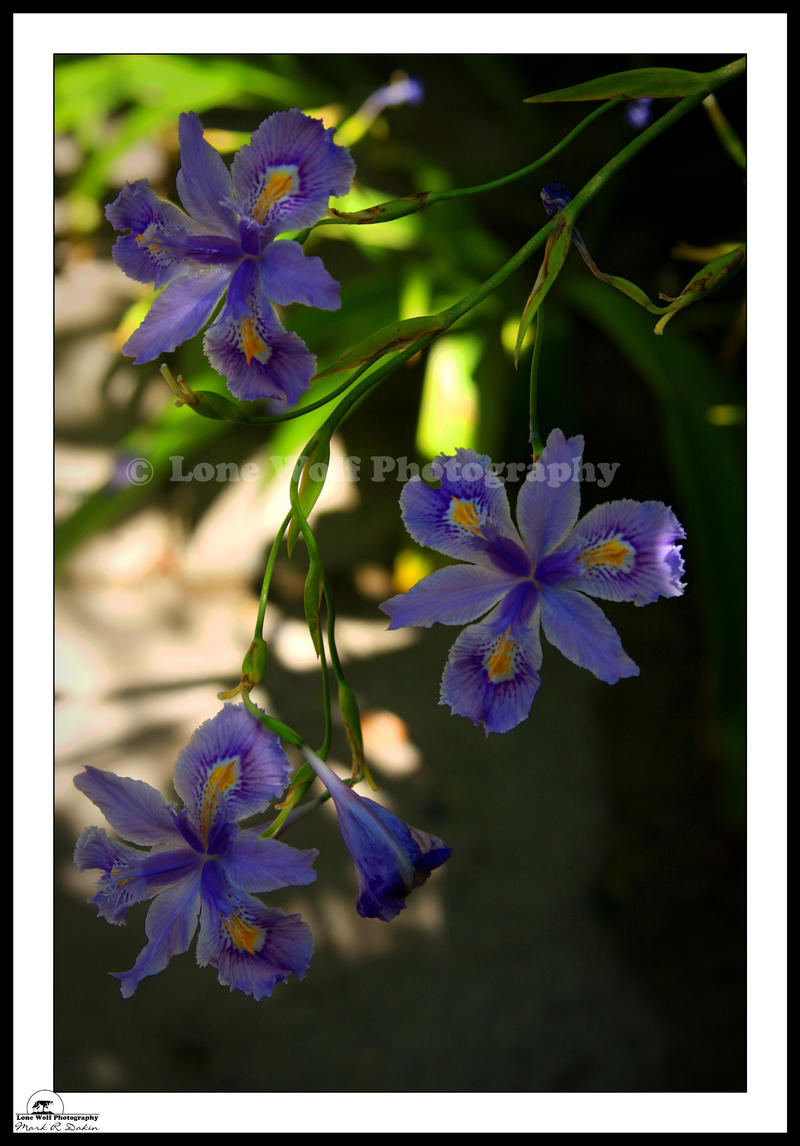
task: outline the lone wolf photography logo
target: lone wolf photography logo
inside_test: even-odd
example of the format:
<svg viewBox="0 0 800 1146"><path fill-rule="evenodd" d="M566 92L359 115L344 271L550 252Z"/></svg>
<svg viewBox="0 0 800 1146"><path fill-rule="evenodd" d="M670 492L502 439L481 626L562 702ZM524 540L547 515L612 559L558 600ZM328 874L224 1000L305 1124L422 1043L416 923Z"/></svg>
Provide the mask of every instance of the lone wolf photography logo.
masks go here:
<svg viewBox="0 0 800 1146"><path fill-rule="evenodd" d="M52 1131L96 1130L99 1114L92 1112L65 1112L63 1100L59 1094L49 1089L40 1089L33 1093L27 1101L25 1112L17 1112L16 1117L15 1131L45 1130Z"/></svg>
<svg viewBox="0 0 800 1146"><path fill-rule="evenodd" d="M64 1102L58 1094L50 1090L39 1090L29 1097L26 1109L28 1114L44 1115L49 1114L64 1114Z"/></svg>

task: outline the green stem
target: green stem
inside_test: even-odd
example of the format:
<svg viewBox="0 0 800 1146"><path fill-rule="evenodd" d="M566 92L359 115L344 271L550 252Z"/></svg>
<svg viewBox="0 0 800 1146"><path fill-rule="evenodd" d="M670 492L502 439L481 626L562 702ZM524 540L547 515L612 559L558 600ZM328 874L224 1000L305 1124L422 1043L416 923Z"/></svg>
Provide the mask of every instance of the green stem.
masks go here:
<svg viewBox="0 0 800 1146"><path fill-rule="evenodd" d="M294 515L291 509L281 524L272 545L262 583L254 634L256 638L263 638L263 627L271 579L273 573L282 539Z"/></svg>
<svg viewBox="0 0 800 1146"><path fill-rule="evenodd" d="M507 175L480 185L457 189L419 192L405 198L393 200L353 213L335 212L295 236L295 240L302 245L317 227L329 225L363 225L390 221L407 216L437 203L498 189L524 177L547 164L563 150L581 133L612 106L621 101L613 98L591 112L552 148L537 160Z"/></svg>
<svg viewBox="0 0 800 1146"><path fill-rule="evenodd" d="M615 174L624 167L656 138L703 101L706 93L702 92L682 99L623 148L597 172L559 213L569 218L574 223L581 212Z"/></svg>
<svg viewBox="0 0 800 1146"><path fill-rule="evenodd" d="M270 425L275 424L305 415L328 404L336 399L344 392L365 372L369 365L368 362L361 365L343 382L327 395L300 408L274 415L251 418L247 424L258 425Z"/></svg>
<svg viewBox="0 0 800 1146"><path fill-rule="evenodd" d="M305 743L301 736L291 727L260 710L250 698L249 691L245 690L242 694L242 698L246 707L260 722L266 728L300 749Z"/></svg>
<svg viewBox="0 0 800 1146"><path fill-rule="evenodd" d="M714 94L710 93L703 101L703 106L717 136L726 152L741 169L746 170L746 155L741 140L723 113Z"/></svg>
<svg viewBox="0 0 800 1146"><path fill-rule="evenodd" d="M451 199L496 189L511 183L544 166L569 145L581 132L613 106L623 101L613 99L605 102L591 112L570 132L562 140L543 156L523 168L508 175L483 184L467 188L427 193L427 205L445 201Z"/></svg>
<svg viewBox="0 0 800 1146"><path fill-rule="evenodd" d="M320 633L319 650L320 667L322 680L323 703L325 724L324 738L322 745L316 754L326 761L330 750L332 735L332 720L331 707L330 684L324 639Z"/></svg>
<svg viewBox="0 0 800 1146"><path fill-rule="evenodd" d="M315 774L309 763L304 763L299 769L294 778L288 795L276 817L266 830L260 834L260 838L274 837L284 825L288 817L302 798L315 779Z"/></svg>
<svg viewBox="0 0 800 1146"><path fill-rule="evenodd" d="M536 317L535 337L531 360L529 409L530 413L530 432L529 439L532 446L533 460L536 461L543 451L544 446L539 433L538 420L538 384L539 370L543 341L543 305L539 306Z"/></svg>

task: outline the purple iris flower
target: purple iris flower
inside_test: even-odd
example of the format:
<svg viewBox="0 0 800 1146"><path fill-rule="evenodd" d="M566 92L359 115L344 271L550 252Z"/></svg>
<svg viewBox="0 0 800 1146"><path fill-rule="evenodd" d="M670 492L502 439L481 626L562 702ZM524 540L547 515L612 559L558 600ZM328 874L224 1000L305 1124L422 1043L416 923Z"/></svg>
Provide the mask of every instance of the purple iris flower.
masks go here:
<svg viewBox="0 0 800 1146"><path fill-rule="evenodd" d="M318 257L307 257L298 242L274 239L281 233L311 226L326 214L329 197L348 193L355 168L348 151L332 142L333 131L294 108L267 117L235 156L230 173L217 151L204 140L202 123L196 113L183 113L179 120L181 163L176 189L187 213L156 196L145 179L125 184L114 202L105 207L106 217L116 230L129 230L116 240L111 255L129 278L167 288L156 299L145 319L121 349L137 363L148 362L194 336L208 321L227 290L225 305L204 336L204 349L214 369L225 377L230 392L242 399L272 399L282 406L293 406L308 386L317 362L298 335L284 330L272 306L296 303L332 310L340 306L339 287Z"/></svg>
<svg viewBox="0 0 800 1146"><path fill-rule="evenodd" d="M405 899L413 890L425 882L433 870L443 864L450 856L452 849L435 836L412 827L372 800L357 794L308 748L302 749L310 764L327 789L335 805L341 834L355 865L360 892L357 902L357 911L363 917L378 918L389 923L406 907Z"/></svg>
<svg viewBox="0 0 800 1146"><path fill-rule="evenodd" d="M148 784L89 766L73 783L97 805L120 836L139 846L135 848L108 837L102 828L86 828L77 843L73 859L79 869L101 868L98 891L90 901L108 923L123 924L131 905L153 898L144 923L148 941L129 971L112 975L120 981L123 998L131 997L142 979L165 969L171 957L187 950L200 920L196 957L199 966L214 965L221 984L261 999L290 974L303 978L314 947L310 929L298 916L267 908L252 893L314 882L316 850L301 851L272 839L258 837L259 829L241 830L237 821L260 811L285 789L291 767L279 743L243 706L228 705L197 729L175 764L174 787L184 805L179 811Z"/></svg>
<svg viewBox="0 0 800 1146"><path fill-rule="evenodd" d="M527 717L538 686L541 661L540 621L546 636L566 657L608 683L639 674L638 666L625 654L616 630L590 597L647 605L658 598L682 595L683 562L676 541L686 535L671 510L659 502L625 499L596 506L578 521L583 437L566 438L560 430L552 430L543 453L522 484L516 507L518 530L512 522L507 495L488 457L469 449L457 449L455 456L439 455L441 482L437 489L414 477L404 486L400 500L404 524L415 541L469 562L440 569L380 606L391 618L390 628L470 623L489 611L485 619L464 629L451 649L442 680L440 702L491 732L507 732Z"/></svg>

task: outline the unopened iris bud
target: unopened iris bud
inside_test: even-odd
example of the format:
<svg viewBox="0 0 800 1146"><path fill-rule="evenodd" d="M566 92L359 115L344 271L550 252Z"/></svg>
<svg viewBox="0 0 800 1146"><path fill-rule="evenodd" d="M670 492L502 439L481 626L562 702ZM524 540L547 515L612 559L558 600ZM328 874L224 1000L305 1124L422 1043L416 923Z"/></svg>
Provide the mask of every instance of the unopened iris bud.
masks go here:
<svg viewBox="0 0 800 1146"><path fill-rule="evenodd" d="M372 800L358 795L312 751L304 744L302 751L311 767L327 789L335 805L341 835L355 865L359 888L357 911L363 917L380 919L389 923L405 908L407 896L427 880L431 873L449 858L452 849L439 838L409 825Z"/></svg>
<svg viewBox="0 0 800 1146"><path fill-rule="evenodd" d="M268 655L266 642L260 637L254 637L242 663L242 681L246 687L253 687L259 683L263 676L265 669Z"/></svg>
<svg viewBox="0 0 800 1146"><path fill-rule="evenodd" d="M236 403L212 391L193 391L195 401L193 407L197 413L213 420L222 420L246 423L250 421L248 415L244 414Z"/></svg>
<svg viewBox="0 0 800 1146"><path fill-rule="evenodd" d="M551 216L555 215L567 205L573 197L572 193L564 183L559 182L555 182L544 186L541 190L541 197L544 208L547 214Z"/></svg>
<svg viewBox="0 0 800 1146"><path fill-rule="evenodd" d="M169 386L177 396L176 406L187 405L203 416L213 420L222 420L249 423L249 417L242 412L238 404L214 392L192 390L180 374L175 378L167 365L163 364L160 368L160 372Z"/></svg>
<svg viewBox="0 0 800 1146"><path fill-rule="evenodd" d="M338 699L352 756L354 775L361 769L373 790L376 786L365 764L362 732L358 705L353 691L345 681L340 680L338 690Z"/></svg>
<svg viewBox="0 0 800 1146"><path fill-rule="evenodd" d="M322 565L318 562L313 562L309 569L304 588L304 605L306 620L317 657L319 658L321 649L320 609L324 586L324 571Z"/></svg>

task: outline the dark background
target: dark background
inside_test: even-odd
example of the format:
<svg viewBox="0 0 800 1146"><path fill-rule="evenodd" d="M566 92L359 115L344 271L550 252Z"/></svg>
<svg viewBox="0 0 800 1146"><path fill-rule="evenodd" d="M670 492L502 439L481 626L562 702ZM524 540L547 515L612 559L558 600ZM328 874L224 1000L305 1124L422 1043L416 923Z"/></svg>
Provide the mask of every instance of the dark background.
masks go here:
<svg viewBox="0 0 800 1146"><path fill-rule="evenodd" d="M653 317L593 279L574 252L548 300L540 390L541 427L586 435L586 459L621 462L611 490L587 489L583 508L611 498L663 499L685 525L686 595L645 609L603 605L642 675L609 689L544 643L543 681L529 720L505 736L489 736L437 704L440 675L456 630L435 626L411 647L347 665L362 711L389 709L403 719L424 764L411 778L385 780L383 789L402 818L447 840L454 854L428 885L441 900L441 923L427 930L415 904L393 925L355 917L354 875L331 818L308 816L285 839L320 851L317 885L285 898L322 923L309 973L260 1003L217 987L214 971L183 955L124 1002L108 972L130 966L143 943L144 908L132 911L127 928L110 928L56 875L55 1090L62 1091L742 1091L746 1087L743 494L744 429L736 414L724 425L707 412L744 406L743 276L673 320L661 339L652 335ZM708 71L729 61L717 56L242 56L306 93L301 107L343 104L350 114L398 68L424 82L422 105L392 108L353 149L359 180L393 198L432 187L477 185L523 166L557 142L593 105L524 105L524 97L619 70L656 65ZM325 363L397 314L400 283L422 270L439 305L464 294L509 258L544 221L538 189L558 179L576 190L636 134L613 108L545 169L497 192L436 206L422 215L411 247L371 253L358 244L317 238L308 246L342 284L342 319L297 308L290 321ZM744 175L720 146L702 109L697 107L616 175L580 218L580 229L599 267L637 282L650 296L677 295L698 267L669 256L678 241L704 246L744 239ZM481 338L477 448L505 461L527 459L527 359L516 374L498 333L508 314L519 314L537 273L537 256L462 323ZM359 511L321 516L316 532L343 613L375 621L382 616L353 574L362 561L390 572L398 550L409 545L396 506L399 485L361 482ZM414 443L425 360L400 370L349 419L343 433L349 455L416 455ZM86 593L71 563L89 539L142 510L141 491L125 492L60 523L65 590ZM142 398L155 370L137 366L142 386L123 409L110 403L102 419L67 418L56 439L116 448L143 420ZM274 713L313 738L321 733L317 678L271 665L266 682ZM80 141L84 158L77 172L57 177L56 194L68 200L94 186L102 204L118 190L82 132L80 107L61 130ZM280 101L243 96L198 109L205 126L250 132ZM107 260L113 235L102 221L81 230L73 220L58 238L59 274L77 257ZM198 449L197 458L247 458L264 432L235 428ZM275 602L291 617L303 617L296 588L304 563L302 548L278 567ZM352 907L352 946L339 945L320 899L332 890ZM132 94L103 90L97 115L118 128L138 109ZM745 83L738 80L716 94L740 137L745 131ZM199 382L204 362L197 340L174 355L173 367ZM57 872L68 866L75 830L56 808ZM214 491L205 487L179 509L190 529ZM211 708L228 679L214 664L203 666ZM147 490L148 506L176 508L167 482ZM59 78L102 57L56 61L57 118ZM173 199L177 155L167 147L170 169L156 190ZM71 774L100 757L62 760ZM82 332L72 330L59 344L73 352ZM333 750L347 759L340 731Z"/></svg>

